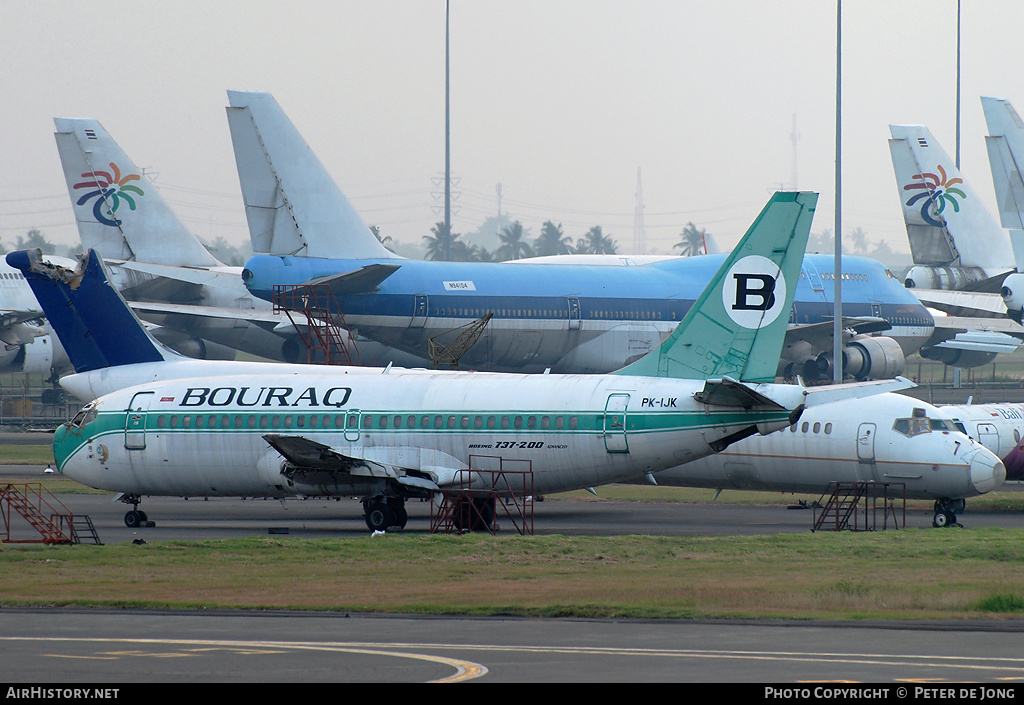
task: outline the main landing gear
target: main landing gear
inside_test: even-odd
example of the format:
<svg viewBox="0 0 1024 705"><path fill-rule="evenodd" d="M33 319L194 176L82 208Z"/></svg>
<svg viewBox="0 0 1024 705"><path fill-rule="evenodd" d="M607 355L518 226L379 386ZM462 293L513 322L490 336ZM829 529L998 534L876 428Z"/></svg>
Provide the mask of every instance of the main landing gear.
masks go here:
<svg viewBox="0 0 1024 705"><path fill-rule="evenodd" d="M403 530L408 520L404 497L388 497L378 496L363 500L366 524L371 531L386 531L390 529Z"/></svg>
<svg viewBox="0 0 1024 705"><path fill-rule="evenodd" d="M141 496L134 494L126 494L120 498L120 501L133 506L133 509L126 513L124 518L125 524L128 528L151 527L155 526L154 522L149 521L146 512L138 509L138 506L141 500Z"/></svg>
<svg viewBox="0 0 1024 705"><path fill-rule="evenodd" d="M933 527L939 528L946 527L958 527L962 528L962 524L958 523L957 518L957 512L962 512L965 508L965 499L954 500L946 499L940 499L935 501L934 508Z"/></svg>

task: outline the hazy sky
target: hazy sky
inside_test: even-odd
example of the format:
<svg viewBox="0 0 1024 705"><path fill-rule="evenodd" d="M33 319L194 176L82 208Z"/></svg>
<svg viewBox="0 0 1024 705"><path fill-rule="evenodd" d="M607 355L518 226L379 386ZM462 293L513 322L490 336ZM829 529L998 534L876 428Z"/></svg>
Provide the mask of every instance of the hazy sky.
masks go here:
<svg viewBox="0 0 1024 705"><path fill-rule="evenodd" d="M821 192L814 232L834 225L836 3L829 0L619 0L451 0L451 157L456 199L453 231L469 232L498 211L496 184L502 184L502 211L537 233L549 218L574 238L598 224L628 252L632 248L638 167L642 172L647 248L668 253L688 220L708 229L727 247L737 240L776 188L793 186L795 116L797 187ZM0 239L8 246L34 226L52 241L71 245L78 237L53 138L53 117L96 117L139 165L156 174L156 184L189 227L207 242L221 236L236 244L248 238L225 115L226 89L271 91L365 219L396 239L417 242L439 220L444 164L444 0L49 1L1 0L0 5L0 109L5 127L0 175ZM843 8L843 224L900 250L908 250L887 144L889 123L924 123L952 156L955 146L956 0L845 0ZM962 169L994 212L980 95L1006 97L1024 113L1024 75L1019 46L1024 6L1019 0L968 0L962 7Z"/></svg>

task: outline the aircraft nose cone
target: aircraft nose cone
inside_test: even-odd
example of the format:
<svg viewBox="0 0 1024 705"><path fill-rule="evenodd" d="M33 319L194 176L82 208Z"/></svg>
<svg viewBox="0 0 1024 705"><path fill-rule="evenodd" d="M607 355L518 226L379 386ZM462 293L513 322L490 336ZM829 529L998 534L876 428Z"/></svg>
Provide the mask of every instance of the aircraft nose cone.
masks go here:
<svg viewBox="0 0 1024 705"><path fill-rule="evenodd" d="M971 458L970 471L971 482L977 492L983 494L994 490L1004 482L1006 475L1006 470L1002 461L994 454L986 450L981 450Z"/></svg>

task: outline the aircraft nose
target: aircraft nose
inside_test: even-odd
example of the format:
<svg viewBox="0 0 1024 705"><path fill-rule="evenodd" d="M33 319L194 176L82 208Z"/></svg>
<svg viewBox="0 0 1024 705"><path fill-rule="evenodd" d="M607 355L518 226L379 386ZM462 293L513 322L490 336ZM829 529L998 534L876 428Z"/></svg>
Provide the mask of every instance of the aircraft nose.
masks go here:
<svg viewBox="0 0 1024 705"><path fill-rule="evenodd" d="M994 454L984 449L980 449L970 460L970 475L972 485L980 495L994 490L1004 482L1006 475L1006 470L1002 461Z"/></svg>

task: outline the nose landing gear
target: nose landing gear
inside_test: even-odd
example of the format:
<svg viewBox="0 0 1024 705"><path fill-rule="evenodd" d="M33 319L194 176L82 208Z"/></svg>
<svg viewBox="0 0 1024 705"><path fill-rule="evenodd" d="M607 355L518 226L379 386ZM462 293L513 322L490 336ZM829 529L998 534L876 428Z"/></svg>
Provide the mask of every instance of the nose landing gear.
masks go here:
<svg viewBox="0 0 1024 705"><path fill-rule="evenodd" d="M965 510L965 502L962 498L958 500L940 499L935 501L934 508L933 527L937 528L950 527L957 527L962 528L962 524L957 521L957 512Z"/></svg>
<svg viewBox="0 0 1024 705"><path fill-rule="evenodd" d="M133 509L126 513L124 518L125 524L128 528L151 527L155 527L155 522L150 521L145 511L139 510L138 506L141 501L141 496L134 494L127 494L120 497L120 501L133 506Z"/></svg>

